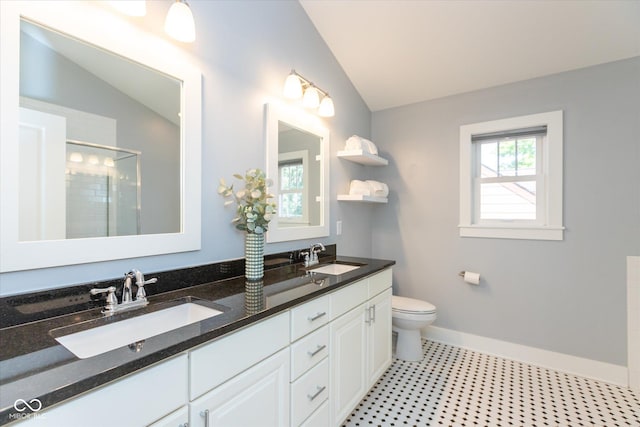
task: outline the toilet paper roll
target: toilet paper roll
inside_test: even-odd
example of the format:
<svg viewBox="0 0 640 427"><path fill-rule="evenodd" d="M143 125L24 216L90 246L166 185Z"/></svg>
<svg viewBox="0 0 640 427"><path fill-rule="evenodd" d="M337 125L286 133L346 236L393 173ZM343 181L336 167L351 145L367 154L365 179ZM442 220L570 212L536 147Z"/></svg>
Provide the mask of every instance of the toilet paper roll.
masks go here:
<svg viewBox="0 0 640 427"><path fill-rule="evenodd" d="M478 273L473 272L465 271L464 276L464 281L470 284L477 285L479 284L480 280L480 274Z"/></svg>

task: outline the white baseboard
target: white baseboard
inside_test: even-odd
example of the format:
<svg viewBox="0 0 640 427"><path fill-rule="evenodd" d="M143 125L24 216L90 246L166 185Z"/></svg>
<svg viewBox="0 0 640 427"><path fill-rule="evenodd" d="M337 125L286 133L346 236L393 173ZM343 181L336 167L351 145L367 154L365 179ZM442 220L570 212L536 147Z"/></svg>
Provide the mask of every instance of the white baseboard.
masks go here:
<svg viewBox="0 0 640 427"><path fill-rule="evenodd" d="M453 345L475 351L567 373L598 380L621 386L628 387L628 371L626 367L531 347L494 339L433 326L429 326L422 331L422 336L431 340Z"/></svg>

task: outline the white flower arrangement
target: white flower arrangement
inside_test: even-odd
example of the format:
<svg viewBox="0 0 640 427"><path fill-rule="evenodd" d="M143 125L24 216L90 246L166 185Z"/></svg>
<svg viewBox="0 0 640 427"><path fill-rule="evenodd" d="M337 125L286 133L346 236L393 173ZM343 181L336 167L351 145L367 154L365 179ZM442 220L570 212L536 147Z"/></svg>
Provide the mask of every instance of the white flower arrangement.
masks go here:
<svg viewBox="0 0 640 427"><path fill-rule="evenodd" d="M220 184L218 188L218 193L227 199L229 197L233 199L225 201L225 206L235 203L237 203L236 216L232 221L237 229L245 231L248 233L263 234L268 230L268 225L273 216L276 212L276 204L268 200L276 197L272 194L268 193L268 188L274 183L268 179L263 171L259 169L249 169L244 176L235 173L234 177L244 182L244 188L234 192L233 184L228 186L224 179L220 179Z"/></svg>

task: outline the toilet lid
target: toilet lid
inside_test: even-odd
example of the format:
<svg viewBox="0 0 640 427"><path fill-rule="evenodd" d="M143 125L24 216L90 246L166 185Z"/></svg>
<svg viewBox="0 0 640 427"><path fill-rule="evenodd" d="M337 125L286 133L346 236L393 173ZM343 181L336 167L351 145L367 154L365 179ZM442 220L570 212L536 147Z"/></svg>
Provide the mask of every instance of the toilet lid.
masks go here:
<svg viewBox="0 0 640 427"><path fill-rule="evenodd" d="M416 313L432 313L436 311L436 307L432 304L428 302L421 300L411 298L396 296L392 296L392 310L397 312Z"/></svg>

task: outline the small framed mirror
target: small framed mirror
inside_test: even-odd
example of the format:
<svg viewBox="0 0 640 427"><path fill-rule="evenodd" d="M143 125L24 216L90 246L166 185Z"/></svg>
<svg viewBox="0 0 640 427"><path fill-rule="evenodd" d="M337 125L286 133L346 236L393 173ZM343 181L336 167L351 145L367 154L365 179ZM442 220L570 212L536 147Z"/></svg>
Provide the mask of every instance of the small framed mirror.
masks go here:
<svg viewBox="0 0 640 427"><path fill-rule="evenodd" d="M267 175L274 183L271 189L276 198L277 214L271 222L267 236L267 242L277 242L329 236L329 162L330 140L329 131L323 126L318 118L297 110L274 104L266 104L265 109L267 160Z"/></svg>

